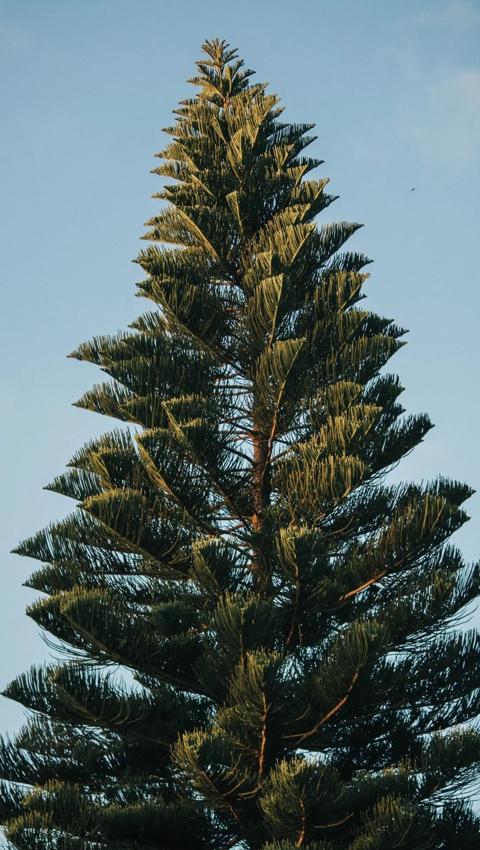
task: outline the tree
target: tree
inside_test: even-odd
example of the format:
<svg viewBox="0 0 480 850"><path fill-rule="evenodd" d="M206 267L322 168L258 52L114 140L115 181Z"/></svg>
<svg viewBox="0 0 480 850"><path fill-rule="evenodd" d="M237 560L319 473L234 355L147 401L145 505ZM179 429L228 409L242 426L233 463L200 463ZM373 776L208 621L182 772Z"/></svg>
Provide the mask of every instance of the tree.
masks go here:
<svg viewBox="0 0 480 850"><path fill-rule="evenodd" d="M479 639L476 632L453 629L479 591L480 567L468 567L448 539L467 519L461 506L472 490L442 477L429 484L392 485L385 475L422 440L431 426L427 415L404 416L398 378L381 370L402 343L403 329L360 306L367 257L340 249L360 225L314 223L335 197L326 193L327 180L306 177L321 162L304 154L312 125L283 123L278 98L250 80L252 74L225 41L206 41L194 82L199 93L180 104L156 173L168 179L137 262L147 274L138 291L155 305L124 333L83 343L71 356L98 364L111 379L88 392L77 404L129 424L85 445L49 488L79 502L73 514L22 543L16 551L43 562L28 584L44 594L28 612L68 656L17 678L5 692L32 712L25 728L1 749L2 809L9 841L16 848L223 850L228 847L325 850L449 850L477 848L480 822L460 794L480 764L480 736L471 722L480 709Z"/></svg>

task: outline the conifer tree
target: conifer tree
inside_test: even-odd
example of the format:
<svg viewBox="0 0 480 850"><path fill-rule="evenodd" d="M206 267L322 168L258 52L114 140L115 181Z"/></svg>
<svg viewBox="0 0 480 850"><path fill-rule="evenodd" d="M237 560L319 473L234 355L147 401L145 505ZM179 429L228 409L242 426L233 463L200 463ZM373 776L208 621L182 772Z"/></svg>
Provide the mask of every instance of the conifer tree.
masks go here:
<svg viewBox="0 0 480 850"><path fill-rule="evenodd" d="M402 344L403 329L362 307L366 256L342 249L359 224L317 224L316 219L335 198L326 192L327 180L309 175L321 162L305 154L312 125L284 123L278 98L258 82L225 41L207 41L193 81L198 93L180 104L156 173L167 179L137 262L146 274L138 290L153 306L124 332L80 345L72 357L97 364L110 378L87 392L77 404L125 423L80 449L49 488L78 502L72 514L22 543L16 551L42 562L27 584L43 594L28 613L65 652L57 661L19 676L5 692L30 710L27 725L0 749L1 809L10 846L27 850L295 850L472 850L479 847L480 821L462 796L480 764L480 735L472 722L480 708L479 636L455 627L480 589L479 566L467 566L449 538L467 519L461 505L472 492L467 485L439 477L433 483L393 485L385 475L423 439L431 426L427 415L404 415L399 380L382 368Z"/></svg>

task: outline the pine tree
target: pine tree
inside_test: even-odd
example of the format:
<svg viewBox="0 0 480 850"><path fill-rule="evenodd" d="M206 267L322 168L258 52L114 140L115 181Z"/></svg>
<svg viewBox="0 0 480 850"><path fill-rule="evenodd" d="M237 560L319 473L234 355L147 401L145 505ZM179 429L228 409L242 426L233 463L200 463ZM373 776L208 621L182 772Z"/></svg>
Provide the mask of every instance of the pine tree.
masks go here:
<svg viewBox="0 0 480 850"><path fill-rule="evenodd" d="M360 225L347 223L317 225L315 219L334 200L324 179L306 177L321 161L305 155L312 125L283 123L278 98L257 82L225 41L205 42L192 98L181 102L156 174L168 178L137 261L146 274L138 289L154 306L123 333L82 344L71 356L100 365L110 379L87 392L78 405L128 423L85 445L49 488L79 502L72 514L22 543L16 551L43 563L27 584L43 594L28 613L66 653L56 662L19 676L5 693L31 710L26 726L0 750L1 806L10 845L31 850L224 850L235 847L269 850L450 850L478 848L480 821L461 795L480 767L480 735L471 723L480 710L479 636L456 627L480 589L480 567L468 567L448 538L467 520L461 505L473 491L461 483L440 478L429 484L393 485L385 475L423 439L431 426L426 415L406 416L398 400L403 388L383 367L402 344L403 329L360 306L367 257L341 248Z"/></svg>

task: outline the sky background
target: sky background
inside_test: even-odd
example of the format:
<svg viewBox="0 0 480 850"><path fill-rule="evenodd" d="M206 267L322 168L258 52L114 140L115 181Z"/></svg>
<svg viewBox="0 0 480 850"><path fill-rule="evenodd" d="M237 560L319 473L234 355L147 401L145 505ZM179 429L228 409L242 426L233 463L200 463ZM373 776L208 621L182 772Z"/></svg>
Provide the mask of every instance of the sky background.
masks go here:
<svg viewBox="0 0 480 850"><path fill-rule="evenodd" d="M480 71L480 0L457 2L410 0L244 0L240 3L187 0L0 0L0 243L0 391L1 419L0 686L50 653L23 609L36 595L21 585L37 564L8 553L22 539L73 509L70 501L41 489L58 474L83 442L111 428L113 422L70 405L102 375L97 369L65 357L81 341L125 327L147 305L133 298L139 269L130 262L137 254L144 221L157 209L150 197L160 186L151 155L166 144L161 128L171 123L171 109L193 90L187 84L204 38L225 37L282 99L287 120L316 122L319 139L308 151L326 160L319 173L331 177L330 189L342 197L324 213L322 220L350 219L366 225L348 244L373 258L366 305L409 328L408 345L389 363L406 387L403 399L408 412L428 411L437 427L396 472L396 478L421 480L443 474L464 480L480 491L479 319ZM480 498L474 496L467 505L473 519L455 538L469 560L480 556ZM0 698L0 730L14 730L22 719L23 708Z"/></svg>

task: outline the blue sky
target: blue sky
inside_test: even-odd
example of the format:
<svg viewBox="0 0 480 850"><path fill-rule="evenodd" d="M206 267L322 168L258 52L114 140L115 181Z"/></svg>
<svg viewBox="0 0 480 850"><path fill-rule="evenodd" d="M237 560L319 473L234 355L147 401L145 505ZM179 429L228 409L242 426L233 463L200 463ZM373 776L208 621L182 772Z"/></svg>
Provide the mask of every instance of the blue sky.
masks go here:
<svg viewBox="0 0 480 850"><path fill-rule="evenodd" d="M0 372L2 508L1 512L0 685L49 653L36 628L22 613L35 594L20 586L36 564L9 554L18 541L72 509L68 500L42 490L83 442L110 427L111 422L70 406L101 375L96 369L65 358L80 341L125 327L145 306L133 297L139 269L130 262L139 251L143 223L156 208L149 196L159 188L159 179L150 174L153 153L164 145L161 128L171 123L171 111L190 89L186 84L203 39L218 36L227 39L282 99L288 120L316 122L319 139L310 150L326 161L321 173L331 177L331 189L341 197L322 220L348 219L365 223L351 244L373 257L367 304L410 329L407 346L390 363L406 387L404 403L409 411L428 411L437 427L396 472L396 477L426 479L441 473L464 480L480 490L478 356L479 337L478 204L480 185L480 1L364 0L244 0L240 3L148 0L0 0L1 170L0 218L1 250ZM455 538L470 560L480 555L480 497L467 503L473 520ZM0 699L0 729L13 729L22 718L22 708Z"/></svg>

